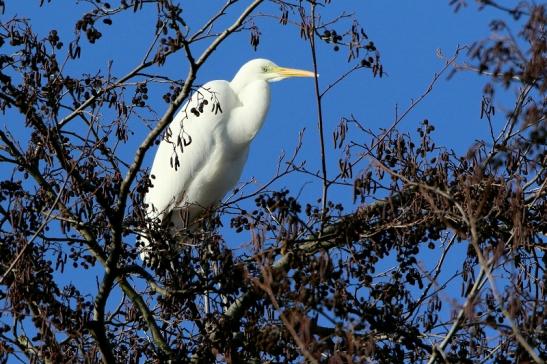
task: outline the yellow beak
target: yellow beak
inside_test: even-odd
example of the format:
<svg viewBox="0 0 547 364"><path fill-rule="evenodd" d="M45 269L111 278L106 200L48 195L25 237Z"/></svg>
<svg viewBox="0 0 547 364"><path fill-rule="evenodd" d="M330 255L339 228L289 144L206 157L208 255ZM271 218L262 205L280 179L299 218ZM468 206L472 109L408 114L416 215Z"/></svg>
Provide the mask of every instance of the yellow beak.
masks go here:
<svg viewBox="0 0 547 364"><path fill-rule="evenodd" d="M315 73L310 71L305 70L295 69L282 67L278 67L273 70L273 71L283 77L315 77L316 75Z"/></svg>

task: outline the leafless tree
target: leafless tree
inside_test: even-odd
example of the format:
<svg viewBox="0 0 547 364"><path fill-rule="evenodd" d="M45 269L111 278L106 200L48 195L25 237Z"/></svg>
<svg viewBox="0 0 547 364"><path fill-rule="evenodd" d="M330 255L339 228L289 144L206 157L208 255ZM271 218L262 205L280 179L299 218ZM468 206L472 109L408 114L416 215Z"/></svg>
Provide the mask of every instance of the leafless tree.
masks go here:
<svg viewBox="0 0 547 364"><path fill-rule="evenodd" d="M492 0L476 2L518 20L510 25L500 21L491 22L492 37L458 48L415 99L383 130L368 129L348 111L329 140L323 116L324 96L359 69L382 78L384 71L376 45L350 14L333 14L331 0L228 0L198 28L192 30L185 20L184 3L171 0L88 0L89 9L74 26L74 38L64 40L55 29L40 35L23 15L0 22L0 106L3 122L0 131L0 362L75 362L308 362L313 363L394 362L544 362L547 357L546 306L546 181L545 85L546 61L545 6L526 0L511 8ZM274 17L281 26L298 26L302 41L310 50L311 63L318 69L318 43L329 43L335 53L348 59L348 69L326 88L315 83L320 170L316 171L299 161L300 143L291 157L282 157L271 181L254 190L248 185L203 219L200 230L174 237L159 227L150 230L157 243L149 266L138 259L138 236L149 227L143 212L143 197L151 183L143 161L195 86L196 77L218 46L236 32L249 32L251 47L258 47L261 37L259 17ZM459 72L476 72L487 79L479 118L490 124L491 138L478 139L463 156L436 144L433 123L423 119L415 134L400 131L399 125L435 88L439 79ZM125 75L114 74L110 68L73 75L71 66L97 43L115 35L108 28L118 17L144 14L158 19L151 43L143 46L142 61ZM272 183L289 175L307 176L321 185L321 194L308 201L295 190L274 190ZM184 54L186 78L174 81L162 73L162 65L176 54ZM249 231L253 237L249 245L235 247L218 227L223 217L234 231ZM512 109L504 114L495 108L496 91L516 90ZM348 207L331 198L333 188L343 188L355 203ZM432 270L422 265L421 256L428 249L435 252L438 260ZM467 247L454 272L448 265L456 246ZM150 127L145 139L137 140L131 132L135 126ZM147 99L161 93L166 103L161 111ZM460 295L448 289L455 284L461 285L462 306L449 300ZM132 147L134 159L120 159L119 149ZM327 153L342 154L336 166L328 165ZM467 2L451 0L447 5L459 11ZM391 259L392 268L380 271L381 262ZM10 7L10 1L0 0L0 11ZM90 280L97 276L96 289L90 293ZM245 210L242 203L251 201L255 208ZM75 272L89 281L71 278Z"/></svg>

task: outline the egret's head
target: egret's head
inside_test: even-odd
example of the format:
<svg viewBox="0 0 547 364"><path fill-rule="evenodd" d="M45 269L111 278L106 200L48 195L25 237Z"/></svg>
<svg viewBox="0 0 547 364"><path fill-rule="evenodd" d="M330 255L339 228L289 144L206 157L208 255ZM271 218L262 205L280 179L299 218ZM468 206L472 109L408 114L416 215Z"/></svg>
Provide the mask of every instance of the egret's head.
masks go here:
<svg viewBox="0 0 547 364"><path fill-rule="evenodd" d="M315 73L304 70L281 67L269 60L265 59L254 59L243 65L237 74L235 78L243 77L249 80L259 79L271 82L279 81L291 77L315 77Z"/></svg>

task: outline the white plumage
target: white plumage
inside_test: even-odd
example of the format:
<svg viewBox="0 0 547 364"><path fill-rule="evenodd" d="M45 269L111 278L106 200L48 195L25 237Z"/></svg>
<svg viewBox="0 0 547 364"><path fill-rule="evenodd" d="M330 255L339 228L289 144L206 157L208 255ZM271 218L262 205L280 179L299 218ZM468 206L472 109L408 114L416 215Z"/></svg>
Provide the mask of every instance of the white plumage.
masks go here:
<svg viewBox="0 0 547 364"><path fill-rule="evenodd" d="M192 95L190 99L177 114L169 126L158 148L151 170L152 185L145 197L147 216L166 225L170 222L175 231L190 225L203 210L216 204L235 186L240 177L249 152L249 145L261 128L270 103L270 92L268 83L290 77L315 77L313 72L280 67L266 59L255 59L244 64L231 82L219 80L208 82ZM145 247L150 244L148 239L142 239Z"/></svg>

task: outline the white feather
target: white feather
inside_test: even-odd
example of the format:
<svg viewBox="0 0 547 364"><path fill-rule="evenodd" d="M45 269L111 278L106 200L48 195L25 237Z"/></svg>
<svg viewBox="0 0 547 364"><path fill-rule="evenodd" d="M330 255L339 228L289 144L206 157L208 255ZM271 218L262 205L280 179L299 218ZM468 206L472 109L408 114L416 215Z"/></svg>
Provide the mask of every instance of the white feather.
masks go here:
<svg viewBox="0 0 547 364"><path fill-rule="evenodd" d="M145 197L147 218L159 220L162 224L171 223L175 231L190 225L203 210L217 204L227 192L234 188L240 177L247 158L250 144L262 126L270 101L269 82L289 77L314 77L312 72L278 67L270 61L262 59L256 59L244 64L231 82L223 81L211 81L202 86L179 111L169 126L158 148L151 170L152 186ZM150 245L149 239L142 238L145 247ZM144 252L141 257L146 258Z"/></svg>

